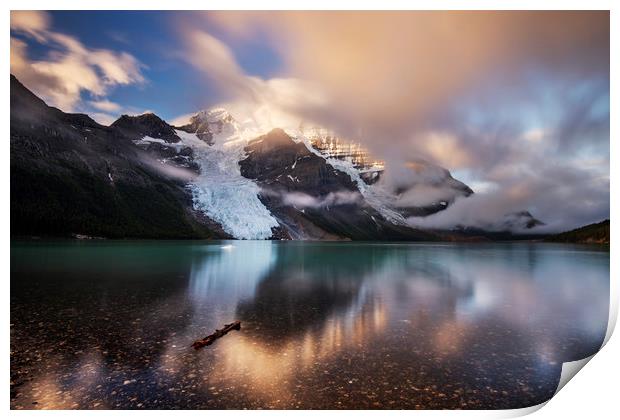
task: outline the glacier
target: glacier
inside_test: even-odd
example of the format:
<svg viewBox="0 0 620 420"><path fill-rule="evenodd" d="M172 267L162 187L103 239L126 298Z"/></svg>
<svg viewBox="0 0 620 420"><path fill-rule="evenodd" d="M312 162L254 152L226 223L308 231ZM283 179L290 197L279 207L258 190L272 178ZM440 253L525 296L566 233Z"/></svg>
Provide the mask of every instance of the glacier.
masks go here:
<svg viewBox="0 0 620 420"><path fill-rule="evenodd" d="M253 180L243 177L240 172L239 162L247 156L244 149L248 142L262 136L266 131L250 118L240 123L222 107L200 111L190 119L197 133L189 133L181 129L174 130L181 140L173 146L177 151L186 146L193 150L194 160L200 167L199 174L187 184L192 196L194 209L202 212L221 226L225 232L237 239L253 240L258 239L270 239L273 235L272 229L279 226L279 222L259 198L260 188ZM313 147L310 138L311 134L325 136L330 133L324 129L306 130L288 127L283 129L294 141L303 143L309 151L325 159L333 168L349 175L368 204L375 209L385 218L395 224L407 225L405 218L390 205L390 194L377 186L365 184L360 171L351 160L328 157ZM145 137L135 143L166 142L158 139ZM199 131L211 133L207 141L199 136Z"/></svg>
<svg viewBox="0 0 620 420"><path fill-rule="evenodd" d="M272 228L279 226L278 221L259 199L260 187L253 181L243 177L240 173L239 161L245 158L244 146L250 141L266 133L251 118L240 123L223 108L214 108L198 112L192 119L207 126L213 137L209 145L195 135L181 130L176 131L183 144L191 147L194 151L194 159L201 167L200 174L189 186L192 192L194 208L203 212L221 225L226 232L239 239L269 239L272 235ZM365 183L361 178L359 169L355 167L351 161L327 157L313 147L307 132L300 128L283 128L295 142L301 142L313 153L323 158L334 168L348 174L355 183L368 204L393 223L407 225L404 217L389 205L389 194L381 189ZM324 129L318 134L327 135Z"/></svg>
<svg viewBox="0 0 620 420"><path fill-rule="evenodd" d="M239 161L245 157L244 147L247 143L247 137L233 133L222 133L215 136L215 142L211 147L194 134L187 133L181 130L176 130L177 135L181 138L181 142L194 150L194 159L200 166L200 174L188 185L192 193L194 208L203 212L222 226L227 233L238 239L267 239L272 237L272 229L279 226L278 222L258 197L260 189L255 182L242 176L240 172Z"/></svg>

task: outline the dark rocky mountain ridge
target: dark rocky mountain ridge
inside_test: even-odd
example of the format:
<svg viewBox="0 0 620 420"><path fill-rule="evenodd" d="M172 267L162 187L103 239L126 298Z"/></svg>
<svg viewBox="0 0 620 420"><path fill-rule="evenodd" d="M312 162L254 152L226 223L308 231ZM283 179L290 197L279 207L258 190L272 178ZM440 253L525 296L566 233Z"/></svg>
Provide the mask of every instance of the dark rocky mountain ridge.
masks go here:
<svg viewBox="0 0 620 420"><path fill-rule="evenodd" d="M322 158L313 153L302 143L296 143L281 129L275 129L251 142L245 147L248 157L240 162L241 173L244 177L256 180L269 189L291 191L298 191L319 196L340 190L357 191L357 187L348 175L335 169Z"/></svg>
<svg viewBox="0 0 620 420"><path fill-rule="evenodd" d="M324 232L338 237L359 240L381 239L386 240L438 240L436 236L410 227L397 225L388 221L378 212L364 201L355 184L349 175L334 168L322 158L313 153L302 143L297 143L281 129L275 129L246 145L247 158L240 161L241 175L256 180L262 190L261 199L272 212L288 229L290 235L302 235L309 232ZM295 201L302 201L302 205L296 205Z"/></svg>
<svg viewBox="0 0 620 420"><path fill-rule="evenodd" d="M145 162L143 154L119 128L102 126L84 114L69 114L48 106L20 83L15 77L11 76L10 184L11 192L11 236L70 236L78 234L90 236L117 238L208 238L216 236L203 217L195 214L191 207L191 196L179 181L164 175Z"/></svg>
<svg viewBox="0 0 620 420"><path fill-rule="evenodd" d="M124 115L110 125L111 127L119 129L125 136L133 141L136 145L163 164L169 164L179 168L188 169L195 172L199 172L199 166L194 160L194 153L191 147L180 145L180 138L177 134L174 128L154 114L150 113L146 113L138 116L132 116Z"/></svg>
<svg viewBox="0 0 620 420"><path fill-rule="evenodd" d="M194 210L193 197L187 183L202 170L193 147L208 153L215 140L237 129L237 122L224 110L203 111L192 118L190 124L176 129L152 113L135 116L124 115L108 127L99 124L84 114L70 114L48 106L11 75L11 236L83 236L114 238L230 238L229 234L206 214ZM239 162L240 175L253 181L261 188L259 198L280 224L272 230L274 239L433 240L450 238L445 232L427 232L390 220L367 202L351 175L338 169L303 143L294 141L284 130L276 129L246 144L244 157ZM396 209L406 216L431 214L446 208L449 203L440 202L423 208L404 207ZM466 196L472 193L471 189L446 172L439 182ZM189 169L189 178L179 178L164 168ZM193 134L205 144L188 141L178 129Z"/></svg>
<svg viewBox="0 0 620 420"><path fill-rule="evenodd" d="M177 143L180 139L172 127L153 113L147 113L137 116L123 115L110 125L120 131L128 138L139 139L145 136L163 140L169 143Z"/></svg>

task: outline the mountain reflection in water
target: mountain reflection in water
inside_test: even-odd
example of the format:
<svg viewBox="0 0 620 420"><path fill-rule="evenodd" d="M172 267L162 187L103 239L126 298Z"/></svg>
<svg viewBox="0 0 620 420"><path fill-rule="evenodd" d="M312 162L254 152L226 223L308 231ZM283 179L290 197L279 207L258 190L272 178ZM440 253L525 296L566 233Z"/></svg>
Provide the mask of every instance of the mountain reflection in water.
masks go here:
<svg viewBox="0 0 620 420"><path fill-rule="evenodd" d="M554 395L563 362L587 357L600 347L606 330L609 300L609 251L604 249L556 244L440 244L235 241L213 242L14 242L11 251L11 408L517 408L537 404ZM199 352L189 348L191 342L238 318L243 326Z"/></svg>

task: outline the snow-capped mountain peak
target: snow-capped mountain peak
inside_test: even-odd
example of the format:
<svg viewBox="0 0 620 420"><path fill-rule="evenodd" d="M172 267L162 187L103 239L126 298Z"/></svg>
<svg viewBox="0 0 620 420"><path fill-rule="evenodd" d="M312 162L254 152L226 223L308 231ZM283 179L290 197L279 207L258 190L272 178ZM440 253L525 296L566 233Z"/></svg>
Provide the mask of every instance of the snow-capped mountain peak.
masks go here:
<svg viewBox="0 0 620 420"><path fill-rule="evenodd" d="M210 145L224 141L231 137L235 136L239 131L239 123L223 108L213 108L200 111L190 118L190 123L180 128L189 133L195 133L198 138Z"/></svg>
<svg viewBox="0 0 620 420"><path fill-rule="evenodd" d="M232 123L236 121L232 115L224 108L218 107L214 108L201 110L190 119L211 124L224 123Z"/></svg>

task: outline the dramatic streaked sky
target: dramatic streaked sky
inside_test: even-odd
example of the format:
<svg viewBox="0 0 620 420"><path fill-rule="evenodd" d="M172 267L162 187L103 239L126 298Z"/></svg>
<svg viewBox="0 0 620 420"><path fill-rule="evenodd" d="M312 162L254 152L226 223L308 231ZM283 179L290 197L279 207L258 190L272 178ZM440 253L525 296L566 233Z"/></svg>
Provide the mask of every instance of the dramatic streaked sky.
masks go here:
<svg viewBox="0 0 620 420"><path fill-rule="evenodd" d="M170 122L179 122L195 111L223 103L238 117L255 119L266 126L297 124L302 120L324 125L347 137L358 139L395 168L406 162L421 158L444 166L478 193L470 199L462 200L426 222L437 227L496 218L511 210L528 209L552 228L570 228L609 217L609 13L603 12L111 12L12 12L11 17L11 72L49 103L67 111L88 113L101 123L109 123L123 113L138 114L150 110Z"/></svg>

